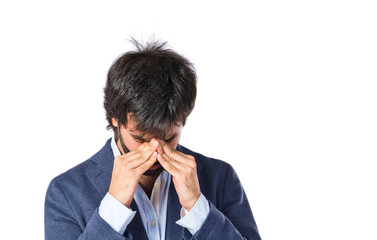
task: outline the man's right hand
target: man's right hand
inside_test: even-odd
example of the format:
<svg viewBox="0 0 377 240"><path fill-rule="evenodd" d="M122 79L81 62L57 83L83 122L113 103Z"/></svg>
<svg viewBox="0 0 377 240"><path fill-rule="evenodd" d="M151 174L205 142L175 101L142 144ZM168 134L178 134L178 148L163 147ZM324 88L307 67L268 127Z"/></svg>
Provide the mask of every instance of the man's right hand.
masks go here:
<svg viewBox="0 0 377 240"><path fill-rule="evenodd" d="M155 139L153 139L149 142L145 142L139 146L136 150L119 156L114 159L114 163L111 181L109 189L109 193L115 198L127 207L129 207L136 191L137 185L141 176L156 162L157 158L157 153L156 151L160 143Z"/></svg>

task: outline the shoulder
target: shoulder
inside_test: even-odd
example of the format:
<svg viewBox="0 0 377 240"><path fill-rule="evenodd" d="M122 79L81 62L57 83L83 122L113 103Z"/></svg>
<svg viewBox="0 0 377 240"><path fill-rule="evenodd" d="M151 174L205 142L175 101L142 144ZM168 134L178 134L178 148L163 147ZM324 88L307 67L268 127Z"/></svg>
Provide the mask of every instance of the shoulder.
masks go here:
<svg viewBox="0 0 377 240"><path fill-rule="evenodd" d="M94 162L90 159L87 160L60 174L51 180L50 186L69 188L77 185L77 183L81 182L86 178L87 172L87 171L95 166Z"/></svg>
<svg viewBox="0 0 377 240"><path fill-rule="evenodd" d="M74 188L79 185L88 183L88 176L92 175L96 175L96 172L100 173L99 167L102 162L107 160L112 154L110 143L109 139L105 144L102 149L101 149L91 157L83 162L60 174L51 180L50 187L55 187L69 188L73 187Z"/></svg>

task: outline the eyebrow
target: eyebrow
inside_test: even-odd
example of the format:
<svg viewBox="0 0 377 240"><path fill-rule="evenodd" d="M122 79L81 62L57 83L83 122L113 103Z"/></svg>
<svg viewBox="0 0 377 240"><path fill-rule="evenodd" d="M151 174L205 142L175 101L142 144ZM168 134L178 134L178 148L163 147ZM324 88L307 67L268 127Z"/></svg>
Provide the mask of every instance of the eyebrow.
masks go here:
<svg viewBox="0 0 377 240"><path fill-rule="evenodd" d="M142 136L131 134L131 135L135 140L144 142L148 142L153 138L147 139L143 138ZM170 138L162 140L165 142L169 142L176 138L179 135L176 133L174 134L170 137Z"/></svg>

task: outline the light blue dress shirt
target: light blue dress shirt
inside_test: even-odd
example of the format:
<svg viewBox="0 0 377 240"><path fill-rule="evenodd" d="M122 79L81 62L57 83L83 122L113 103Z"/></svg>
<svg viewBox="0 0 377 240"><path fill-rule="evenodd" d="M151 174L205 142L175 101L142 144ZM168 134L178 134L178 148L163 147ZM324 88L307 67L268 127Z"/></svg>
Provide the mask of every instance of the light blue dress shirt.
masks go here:
<svg viewBox="0 0 377 240"><path fill-rule="evenodd" d="M164 170L155 181L150 200L140 185L138 183L134 198L134 199L138 207L142 222L149 239L156 240L161 240L165 239L165 235L167 211L167 204L169 189L171 182L171 175ZM136 212L126 207L111 195L107 193L101 202L99 209L99 215L116 231L121 234L126 230L127 226L132 220L136 213ZM181 219L175 223L187 229L194 235L199 230L206 218L209 212L209 206L208 201L202 193L198 200L194 206L189 212L183 208L181 210ZM120 155L120 152L115 142L114 138L111 139L111 145L114 156L114 158Z"/></svg>

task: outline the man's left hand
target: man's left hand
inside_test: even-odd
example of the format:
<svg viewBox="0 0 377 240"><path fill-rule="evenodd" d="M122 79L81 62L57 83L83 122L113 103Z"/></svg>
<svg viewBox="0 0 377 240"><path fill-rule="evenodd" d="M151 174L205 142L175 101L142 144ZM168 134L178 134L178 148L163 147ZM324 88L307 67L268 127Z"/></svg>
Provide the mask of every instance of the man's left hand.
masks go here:
<svg viewBox="0 0 377 240"><path fill-rule="evenodd" d="M157 153L158 151L157 159L165 170L171 174L174 185L179 198L180 203L182 207L189 211L191 210L199 198L201 193L198 179L195 159L194 157L175 150L169 147L165 142L161 141L160 144L161 148L158 148Z"/></svg>

